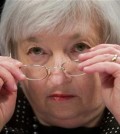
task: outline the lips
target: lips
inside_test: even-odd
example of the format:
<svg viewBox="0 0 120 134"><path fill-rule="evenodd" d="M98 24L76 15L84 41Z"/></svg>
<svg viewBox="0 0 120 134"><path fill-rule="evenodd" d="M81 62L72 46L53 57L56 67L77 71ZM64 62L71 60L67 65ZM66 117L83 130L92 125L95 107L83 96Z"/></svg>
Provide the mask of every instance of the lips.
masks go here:
<svg viewBox="0 0 120 134"><path fill-rule="evenodd" d="M63 101L72 99L76 96L73 95L70 95L66 94L68 95L64 94L53 94L49 96L49 98L54 100L57 101Z"/></svg>

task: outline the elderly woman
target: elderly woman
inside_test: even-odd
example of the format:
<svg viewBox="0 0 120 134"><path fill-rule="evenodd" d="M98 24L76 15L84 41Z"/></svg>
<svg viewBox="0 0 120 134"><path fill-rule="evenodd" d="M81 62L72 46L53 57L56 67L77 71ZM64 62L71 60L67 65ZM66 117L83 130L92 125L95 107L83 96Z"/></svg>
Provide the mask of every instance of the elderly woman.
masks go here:
<svg viewBox="0 0 120 134"><path fill-rule="evenodd" d="M1 17L0 30L0 47L2 55L0 58L0 129L2 134L32 134L45 133L76 134L80 133L85 134L120 134L120 65L120 45L116 45L120 43L120 0L36 0L6 0Z"/></svg>

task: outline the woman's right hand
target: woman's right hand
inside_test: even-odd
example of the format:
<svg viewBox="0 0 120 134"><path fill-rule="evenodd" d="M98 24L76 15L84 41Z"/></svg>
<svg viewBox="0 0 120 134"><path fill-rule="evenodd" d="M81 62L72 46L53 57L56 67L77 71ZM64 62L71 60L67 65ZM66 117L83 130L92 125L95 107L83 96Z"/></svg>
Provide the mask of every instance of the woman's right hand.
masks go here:
<svg viewBox="0 0 120 134"><path fill-rule="evenodd" d="M25 78L25 77L22 73L20 69L20 68L22 65L22 63L16 60L9 57L0 56L0 130L2 129L5 124L9 121L14 111L16 102L17 92L17 82L21 80L24 80Z"/></svg>

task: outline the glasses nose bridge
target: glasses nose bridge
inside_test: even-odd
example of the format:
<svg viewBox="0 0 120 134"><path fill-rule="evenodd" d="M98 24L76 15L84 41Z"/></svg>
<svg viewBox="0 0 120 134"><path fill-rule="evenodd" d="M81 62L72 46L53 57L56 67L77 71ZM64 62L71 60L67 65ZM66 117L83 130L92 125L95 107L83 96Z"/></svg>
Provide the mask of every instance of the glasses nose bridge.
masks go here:
<svg viewBox="0 0 120 134"><path fill-rule="evenodd" d="M47 71L48 71L48 75L52 74L50 73L56 70L58 70L64 72L65 71L65 67L62 66L66 63L64 61L61 65L50 67L46 67Z"/></svg>

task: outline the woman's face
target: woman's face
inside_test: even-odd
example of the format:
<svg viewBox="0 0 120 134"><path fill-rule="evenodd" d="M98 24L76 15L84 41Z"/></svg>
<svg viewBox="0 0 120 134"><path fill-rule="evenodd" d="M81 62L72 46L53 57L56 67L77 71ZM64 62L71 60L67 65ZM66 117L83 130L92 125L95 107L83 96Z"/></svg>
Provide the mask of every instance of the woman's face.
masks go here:
<svg viewBox="0 0 120 134"><path fill-rule="evenodd" d="M54 125L64 127L90 126L94 126L98 122L104 107L101 96L101 86L98 74L94 74L90 75L86 74L81 76L75 77L71 77L67 75L61 70L57 69L53 69L48 77L42 80L27 80L27 79L23 82L24 86L24 91L33 108L35 113L40 121L47 125ZM42 33L44 34L37 34L32 37L21 42L18 47L18 54L19 60L25 64L39 64L47 66L45 67L61 66L64 62L77 59L78 55L84 52L86 52L92 47L100 43L98 40L100 41L99 35L95 28L92 25L85 34L80 33L80 29L76 29L75 31L61 36L55 33L48 34Z"/></svg>

